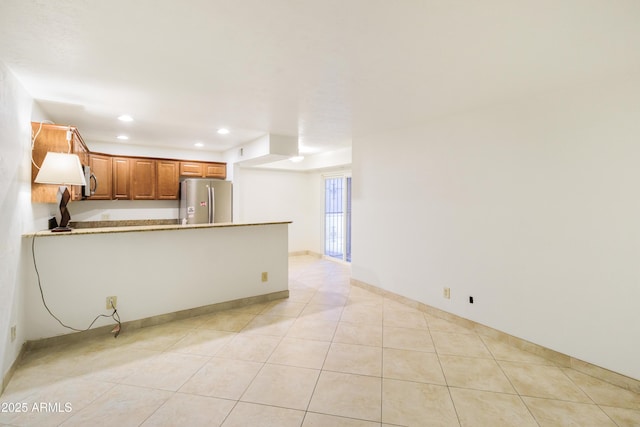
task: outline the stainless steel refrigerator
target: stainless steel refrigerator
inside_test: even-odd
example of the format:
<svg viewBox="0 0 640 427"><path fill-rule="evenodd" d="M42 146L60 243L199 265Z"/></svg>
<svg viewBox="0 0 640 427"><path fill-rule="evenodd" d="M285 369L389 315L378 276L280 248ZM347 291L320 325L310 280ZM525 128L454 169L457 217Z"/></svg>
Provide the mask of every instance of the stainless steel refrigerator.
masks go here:
<svg viewBox="0 0 640 427"><path fill-rule="evenodd" d="M185 179L181 182L180 191L180 197L179 220L181 224L223 223L232 222L232 182L215 179Z"/></svg>

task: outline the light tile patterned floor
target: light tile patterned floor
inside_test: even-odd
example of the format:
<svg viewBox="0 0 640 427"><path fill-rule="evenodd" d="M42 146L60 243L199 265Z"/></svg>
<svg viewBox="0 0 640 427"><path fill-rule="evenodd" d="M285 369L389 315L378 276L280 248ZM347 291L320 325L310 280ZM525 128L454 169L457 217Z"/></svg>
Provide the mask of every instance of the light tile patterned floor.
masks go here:
<svg viewBox="0 0 640 427"><path fill-rule="evenodd" d="M640 396L589 376L557 366L544 359L356 287L351 287L349 266L306 256L290 257L290 298L127 332L116 339L108 337L32 352L22 363L0 401L6 411L17 403L26 403L27 413L0 412L0 425L25 426L279 426L567 426L640 426ZM33 412L33 404L60 403L57 412Z"/></svg>

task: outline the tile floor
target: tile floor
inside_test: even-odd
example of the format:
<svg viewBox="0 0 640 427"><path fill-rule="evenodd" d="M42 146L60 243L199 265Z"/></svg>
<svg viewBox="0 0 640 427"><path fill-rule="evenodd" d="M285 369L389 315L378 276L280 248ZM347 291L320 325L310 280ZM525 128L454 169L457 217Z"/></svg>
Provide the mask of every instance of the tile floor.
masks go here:
<svg viewBox="0 0 640 427"><path fill-rule="evenodd" d="M1 398L0 425L23 426L281 426L640 426L640 395L569 369L559 367L546 360L350 285L349 266L306 256L290 257L290 298L127 332L115 340L110 337L88 340L82 343L35 351L27 355ZM27 413L10 412L17 404L25 404ZM54 406L35 411L42 403Z"/></svg>

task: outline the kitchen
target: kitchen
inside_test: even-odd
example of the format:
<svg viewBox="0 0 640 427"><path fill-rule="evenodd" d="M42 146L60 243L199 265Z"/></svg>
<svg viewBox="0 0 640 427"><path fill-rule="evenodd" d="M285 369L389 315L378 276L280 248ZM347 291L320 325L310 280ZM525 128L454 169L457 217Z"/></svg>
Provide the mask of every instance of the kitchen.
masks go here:
<svg viewBox="0 0 640 427"><path fill-rule="evenodd" d="M35 164L41 164L48 149L60 152L67 151L66 130L73 129L74 146L83 147L74 151L81 157L81 163L91 167L93 178L87 176L93 195L82 195L83 188L73 185L70 207L72 222L83 228L88 223L117 225L117 221L140 221L175 223L179 216L179 181L189 178L215 178L233 182L233 222L289 219L293 221L289 245L292 252L307 250L322 253L322 237L308 234L309 227L321 229L322 174L335 170L343 170L349 167L351 159L350 148L323 154L321 158L314 161L314 156L308 156L305 162L296 164L286 160L298 152L298 138L276 135L266 135L221 153L207 151L131 145L113 144L97 141L84 142L82 129L33 121L31 125L33 151L29 154ZM32 187L31 198L37 216L51 217L55 212L55 194L57 186L33 183L39 169L32 167L31 173ZM130 175L139 163L140 185L130 190L130 184L138 178ZM171 168L169 178L163 178L160 166ZM41 228L46 228L45 218L41 218ZM262 200L267 193L272 200Z"/></svg>
<svg viewBox="0 0 640 427"><path fill-rule="evenodd" d="M6 344L0 365L7 371L18 355L26 336L22 234L46 228L53 205L30 202L30 123L47 120L78 126L92 151L117 156L146 157L227 163L227 176L234 184L234 215L237 222L290 221L287 250L321 252L321 154L302 153L317 143L335 151L349 150L349 161L333 165L348 168L353 143L355 235L353 279L420 301L625 376L638 379L639 335L636 255L639 209L635 197L638 169L638 15L635 2L544 5L534 1L489 8L483 3L465 5L404 2L391 6L385 2L311 3L293 9L284 1L202 5L206 13L164 3L151 13L144 6L111 2L89 7L12 1L3 9L0 43L3 122L0 126L0 180L4 206L0 223L2 270L0 312L7 327L0 332ZM78 221L178 218L178 201L95 200L71 202L72 217ZM238 158L262 150L267 161L270 135L299 137L300 168L283 159L268 165L241 165ZM126 102L131 110L103 108L111 102ZM136 121L119 124L117 116L128 112ZM194 146L199 136L207 134L205 151ZM10 339L8 326L18 324L17 339ZM145 135L135 132L135 125L150 124ZM232 131L225 137L215 132L224 126ZM451 287L451 299L443 298L442 289ZM181 147L167 145L169 136ZM128 144L115 138L129 135Z"/></svg>
<svg viewBox="0 0 640 427"><path fill-rule="evenodd" d="M278 171L254 170L262 156L272 160L287 156L286 145L297 151L297 139L270 135L248 143L241 150L253 154L234 163L236 181L227 180L227 163L210 161L127 156L90 151L77 128L33 122L33 178L38 172L37 164L41 163L47 151L63 151L67 144L68 130L72 131L71 146L82 162L94 167L87 171L90 187L71 186L72 234L44 232L26 236L38 241L24 247L24 260L37 266L43 281L57 284L55 293L48 293L49 302L65 315L67 321L78 325L103 308L101 303L106 295L117 295L118 309L130 319L146 325L166 320L168 316L186 316L231 305L281 298L287 296L286 259L289 254L311 247L307 240L299 250L289 237L290 216L300 210L305 228L314 214L309 210L317 208L316 219L320 211L318 202L296 198L295 203L268 203L268 209L279 206L280 211L252 210L259 220L239 221L243 216L232 212L231 200L242 213L246 199L239 190L245 185L255 191L262 191L248 181L254 174L263 182L265 176L278 177ZM28 339L37 340L69 332L52 320L41 305L37 288L27 290ZM205 198L184 204L191 189L186 185L202 183L228 185L215 191L215 227L195 223L191 209L214 205ZM320 173L285 172L282 180L273 182L273 186L291 185L298 176L306 186L317 180L318 192L311 197L320 198ZM57 186L33 183L32 200L34 205L55 201ZM54 268L69 259L75 260L71 275L64 269ZM31 268L25 268L28 280L38 280ZM162 177L160 167L172 167L169 177ZM239 167L240 161L250 161L252 168ZM51 215L57 204L47 203ZM280 146L280 153L275 153L271 146ZM140 260L154 260L148 266ZM274 193L273 187L262 190ZM120 173L124 161L127 168ZM163 182L166 191L159 190ZM283 190L282 197L291 193Z"/></svg>

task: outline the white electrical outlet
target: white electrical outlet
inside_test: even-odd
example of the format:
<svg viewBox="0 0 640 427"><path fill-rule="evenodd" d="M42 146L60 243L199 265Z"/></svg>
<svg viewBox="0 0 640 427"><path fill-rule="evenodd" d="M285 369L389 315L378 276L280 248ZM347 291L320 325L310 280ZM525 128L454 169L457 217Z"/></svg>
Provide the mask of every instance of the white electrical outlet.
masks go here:
<svg viewBox="0 0 640 427"><path fill-rule="evenodd" d="M11 342L15 341L16 337L17 329L16 325L12 325L10 330Z"/></svg>
<svg viewBox="0 0 640 427"><path fill-rule="evenodd" d="M446 299L450 299L450 288L446 287L444 288L443 289L443 297Z"/></svg>
<svg viewBox="0 0 640 427"><path fill-rule="evenodd" d="M112 309L116 309L117 307L117 296L110 296L106 297L106 308L111 310Z"/></svg>

